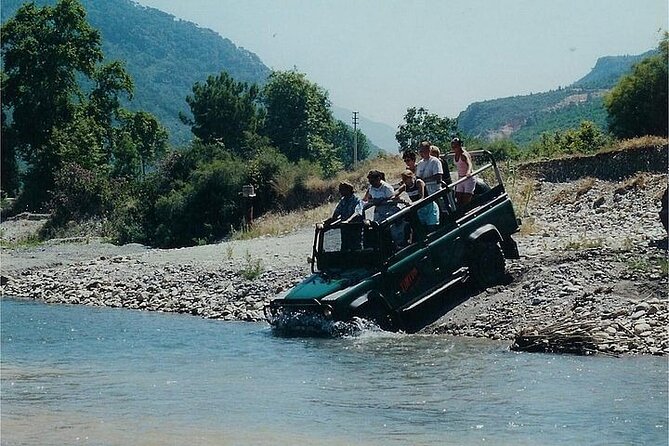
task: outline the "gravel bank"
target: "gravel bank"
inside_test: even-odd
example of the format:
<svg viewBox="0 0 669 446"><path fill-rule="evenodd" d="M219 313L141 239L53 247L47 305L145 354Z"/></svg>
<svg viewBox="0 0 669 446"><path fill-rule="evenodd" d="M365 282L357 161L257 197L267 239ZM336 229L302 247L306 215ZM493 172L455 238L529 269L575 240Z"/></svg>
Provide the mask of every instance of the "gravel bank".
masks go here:
<svg viewBox="0 0 669 446"><path fill-rule="evenodd" d="M657 216L660 196L667 184L666 175L646 174L624 182L585 179L567 183L535 182L528 204L516 203L524 222L522 234L516 235L522 259L507 262L510 283L492 288L474 295L427 328L425 332L513 340L520 332L529 336L551 330L584 333L594 342L593 349L610 354L669 354L667 287L667 237ZM305 229L281 237L229 242L197 247L168 250L150 249L139 245L115 246L95 241L84 243L52 243L33 248L3 249L0 259L3 279L2 294L52 303L79 304L159 311L188 313L208 318L254 321L263 320L262 308L270 299L308 274L313 230ZM12 223L3 221L3 229Z"/></svg>

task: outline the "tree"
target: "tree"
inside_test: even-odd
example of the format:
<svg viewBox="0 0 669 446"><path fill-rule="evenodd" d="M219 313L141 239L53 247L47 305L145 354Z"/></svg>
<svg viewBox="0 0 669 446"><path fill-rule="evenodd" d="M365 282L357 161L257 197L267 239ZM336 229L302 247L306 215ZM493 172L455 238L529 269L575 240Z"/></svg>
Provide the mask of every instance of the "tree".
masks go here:
<svg viewBox="0 0 669 446"><path fill-rule="evenodd" d="M106 154L106 161L110 162L113 156L115 141L114 123L119 120L122 114L119 94L124 93L128 99L132 99L134 86L132 79L125 69L122 63L118 61L113 61L96 69L92 75L95 86L89 95L89 100L85 107L88 116L92 116L95 120L104 130L104 147Z"/></svg>
<svg viewBox="0 0 669 446"><path fill-rule="evenodd" d="M294 71L272 72L263 91L263 101L266 111L264 134L269 137L273 145L291 161L297 161L301 159L317 160L324 155L321 151L330 149L321 144L327 140L332 124L332 115L329 109L330 105L327 92L316 84L307 80L305 74Z"/></svg>
<svg viewBox="0 0 669 446"><path fill-rule="evenodd" d="M353 165L353 153L354 131L349 125L339 120L334 121L330 138L338 153L338 157L346 168L351 168ZM371 151L369 142L364 134L358 129L356 129L357 139L357 149L358 161L363 160L368 158Z"/></svg>
<svg viewBox="0 0 669 446"><path fill-rule="evenodd" d="M15 138L12 129L8 128L6 113L0 110L1 126L0 163L0 190L9 195L14 196L18 193L20 184L19 175L19 171L17 159Z"/></svg>
<svg viewBox="0 0 669 446"><path fill-rule="evenodd" d="M140 111L135 113L126 113L124 119L125 123L121 130L129 139L129 143L136 148L137 154L141 163L141 174L145 177L146 171L146 166L154 162L159 157L165 154L167 147L168 134L166 130L150 112ZM129 148L125 147L122 152L129 158Z"/></svg>
<svg viewBox="0 0 669 446"><path fill-rule="evenodd" d="M404 124L400 125L396 134L396 139L399 143L401 152L411 149L415 150L418 145L421 141L428 141L437 146L443 149L450 148L450 142L457 132L457 120L439 116L428 112L425 108L421 107L417 109L414 107L410 107L404 117Z"/></svg>
<svg viewBox="0 0 669 446"><path fill-rule="evenodd" d="M653 135L668 136L668 115L667 108L669 79L668 74L669 44L668 39L669 33L665 33L664 37L658 47L658 53L643 60L634 66L632 73L622 78L619 82L604 99L604 104L608 112L609 127L612 133L621 138L627 138L645 135Z"/></svg>
<svg viewBox="0 0 669 446"><path fill-rule="evenodd" d="M190 107L193 116L192 120L181 114L182 121L186 124L191 126L191 132L205 143L221 142L232 153L242 155L247 151L246 134L256 134L262 121L262 114L257 106L259 91L258 86L235 81L227 72L221 72L217 77L209 76L204 84L197 83L192 87L193 94L188 96L186 100Z"/></svg>
<svg viewBox="0 0 669 446"><path fill-rule="evenodd" d="M12 128L15 133L17 145L29 167L25 186L33 195L33 200L40 204L46 199L46 192L53 186L53 174L59 166L58 156L49 141L54 129L63 126L72 120L76 104L73 99L81 96L76 77L79 73L89 77L93 74L96 63L102 59L99 33L87 23L83 6L77 0L61 0L53 7L36 7L34 3L26 3L2 27L2 53L7 84L3 87L3 106L12 110Z"/></svg>

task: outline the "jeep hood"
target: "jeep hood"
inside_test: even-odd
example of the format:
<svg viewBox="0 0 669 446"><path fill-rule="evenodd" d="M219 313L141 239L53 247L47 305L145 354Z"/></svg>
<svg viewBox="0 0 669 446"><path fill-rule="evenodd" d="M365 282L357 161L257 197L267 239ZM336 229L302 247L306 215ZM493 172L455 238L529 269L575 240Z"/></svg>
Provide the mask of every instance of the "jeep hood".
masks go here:
<svg viewBox="0 0 669 446"><path fill-rule="evenodd" d="M342 290L355 284L366 276L359 273L336 278L328 277L319 273L315 273L294 287L283 297L288 300L295 299L321 299L338 291Z"/></svg>

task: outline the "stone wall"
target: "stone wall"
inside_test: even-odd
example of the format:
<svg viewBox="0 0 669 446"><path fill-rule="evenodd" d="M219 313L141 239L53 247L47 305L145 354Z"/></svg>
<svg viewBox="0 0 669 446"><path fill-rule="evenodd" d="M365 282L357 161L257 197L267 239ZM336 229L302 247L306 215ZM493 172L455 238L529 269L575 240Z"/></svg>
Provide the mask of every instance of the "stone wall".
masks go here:
<svg viewBox="0 0 669 446"><path fill-rule="evenodd" d="M593 177L608 181L618 181L640 172L668 173L668 145L662 145L623 149L586 156L577 156L545 161L526 163L519 167L519 174L533 176L544 181L553 182L565 182L572 181L587 177Z"/></svg>

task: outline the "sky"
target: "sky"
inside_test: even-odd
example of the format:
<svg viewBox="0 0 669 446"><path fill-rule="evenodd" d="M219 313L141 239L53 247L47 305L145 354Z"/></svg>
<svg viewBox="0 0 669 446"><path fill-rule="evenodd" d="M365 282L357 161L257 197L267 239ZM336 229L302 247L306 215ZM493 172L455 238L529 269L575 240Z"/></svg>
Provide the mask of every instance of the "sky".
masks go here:
<svg viewBox="0 0 669 446"><path fill-rule="evenodd" d="M257 54L268 67L275 70L296 69L328 91L330 100L338 106L357 111L369 119L397 127L409 107L425 107L432 113L455 119L471 102L546 91L571 84L588 73L600 56L639 54L656 47L664 30L669 29L667 0L187 0L136 0L140 4L156 8L215 31L235 44Z"/></svg>

